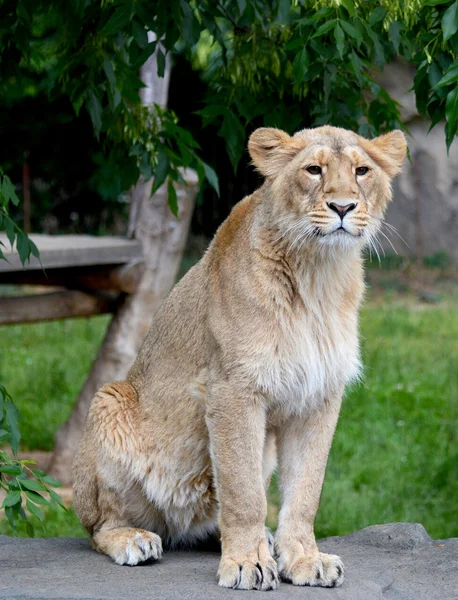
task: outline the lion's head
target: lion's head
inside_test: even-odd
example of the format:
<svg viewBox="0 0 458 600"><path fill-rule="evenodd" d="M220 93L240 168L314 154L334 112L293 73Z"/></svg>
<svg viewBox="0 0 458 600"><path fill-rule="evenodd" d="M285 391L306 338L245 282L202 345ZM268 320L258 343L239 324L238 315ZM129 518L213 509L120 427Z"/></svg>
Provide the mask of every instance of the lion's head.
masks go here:
<svg viewBox="0 0 458 600"><path fill-rule="evenodd" d="M405 156L407 146L404 134L397 130L369 141L349 130L328 126L313 129L304 129L291 137L283 131L271 128L262 128L255 131L249 141L249 151L254 164L266 178L265 190L273 223L293 247L299 248L312 243L327 247L349 248L363 245L371 241L381 225L384 212L391 197L391 179L399 172Z"/></svg>

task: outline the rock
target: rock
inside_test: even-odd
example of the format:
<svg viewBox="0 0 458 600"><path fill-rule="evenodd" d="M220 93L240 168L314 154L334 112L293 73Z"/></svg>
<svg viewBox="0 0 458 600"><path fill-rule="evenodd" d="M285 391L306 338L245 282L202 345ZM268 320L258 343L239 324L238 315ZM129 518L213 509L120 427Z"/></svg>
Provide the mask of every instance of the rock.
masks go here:
<svg viewBox="0 0 458 600"><path fill-rule="evenodd" d="M416 523L396 523L394 524L380 525L370 526L345 537L345 539L354 543L374 546L391 550L400 549L398 550L418 548L432 542L423 525Z"/></svg>
<svg viewBox="0 0 458 600"><path fill-rule="evenodd" d="M411 160L406 159L402 173L396 178L393 190L393 199L387 210L386 221L395 226L405 242L395 234L391 235L386 227L382 229L401 256L429 256L440 252L454 263L458 262L457 232L458 223L458 142L453 142L448 156L445 143L444 124L440 122L428 135L429 123L421 119L416 119L407 124L412 137L408 136L408 141ZM388 240L380 236L386 252L394 253Z"/></svg>
<svg viewBox="0 0 458 600"><path fill-rule="evenodd" d="M458 239L456 234L458 223L458 142L453 142L448 155L446 150L444 127L446 122L440 122L429 132L430 122L420 117L416 109L414 94L411 90L415 72L412 66L398 60L386 66L382 74L377 75L377 80L400 105L401 118L406 125L411 135L407 136L411 160L406 159L402 173L395 180L393 196L394 200L388 207L386 218L387 222L395 226L406 244L395 234L391 234L385 226L382 231L390 238L391 243L383 235L379 235L379 239L387 253L394 253L392 245L401 256L425 256L443 253L454 263L458 263Z"/></svg>
<svg viewBox="0 0 458 600"><path fill-rule="evenodd" d="M260 592L245 592L222 589L217 586L215 577L219 558L218 553L195 551L168 552L160 562L137 567L117 566L107 557L92 550L87 539L52 538L44 539L16 539L2 536L0 540L0 598L11 600L34 599L77 600L144 600L200 600L207 598L218 600L260 598ZM397 523L370 527L344 537L327 538L319 542L320 551L341 554L346 568L346 578L342 587L332 589L295 587L283 582L278 590L270 593L268 598L314 600L458 600L458 538L440 541L432 540L420 524Z"/></svg>

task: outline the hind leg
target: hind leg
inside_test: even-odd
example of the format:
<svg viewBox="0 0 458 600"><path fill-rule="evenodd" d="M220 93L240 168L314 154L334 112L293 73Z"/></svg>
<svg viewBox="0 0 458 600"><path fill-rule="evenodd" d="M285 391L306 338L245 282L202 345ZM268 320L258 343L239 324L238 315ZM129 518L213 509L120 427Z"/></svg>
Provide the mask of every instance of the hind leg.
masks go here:
<svg viewBox="0 0 458 600"><path fill-rule="evenodd" d="M162 551L161 537L147 529L163 530L163 520L160 513L147 500L139 484L132 480L133 463L141 460L142 442L136 427L138 408L137 394L132 386L125 382L117 382L105 386L97 393L92 403L85 429L74 463L74 507L81 521L91 535L91 544L98 551L106 554L119 564L135 565L153 559L161 559Z"/></svg>
<svg viewBox="0 0 458 600"><path fill-rule="evenodd" d="M94 549L111 557L116 564L133 566L151 560L159 560L162 556L162 542L160 536L146 529L134 527L136 520L126 509L126 504L123 500L124 494L120 494L111 489L102 489L99 493L99 507L101 518L92 534L91 543ZM142 498L140 490L133 486L129 491L129 496L138 494L135 504L137 510L143 508L149 523L154 523L154 518L149 514L149 507Z"/></svg>
<svg viewBox="0 0 458 600"><path fill-rule="evenodd" d="M98 551L106 554L112 558L116 563L122 565L126 564L132 566L142 563L151 559L158 560L162 557L162 546L161 539L157 534L141 529L137 529L129 527L119 527L112 529L102 529L93 536L92 542L93 547Z"/></svg>

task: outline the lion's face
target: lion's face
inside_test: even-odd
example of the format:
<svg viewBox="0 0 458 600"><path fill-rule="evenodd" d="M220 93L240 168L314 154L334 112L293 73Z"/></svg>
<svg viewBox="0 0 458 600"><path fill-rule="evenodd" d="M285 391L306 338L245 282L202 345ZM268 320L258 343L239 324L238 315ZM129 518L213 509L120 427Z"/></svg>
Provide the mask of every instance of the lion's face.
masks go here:
<svg viewBox="0 0 458 600"><path fill-rule="evenodd" d="M289 240L292 247L300 247L313 243L333 247L348 247L361 246L370 241L380 227L385 208L391 197L390 180L400 169L406 153L406 141L401 131L395 131L370 141L346 130L327 126L311 130L304 130L291 137L283 131L272 129L259 129L251 135L249 147L253 161L259 170L266 176L273 219L284 237Z"/></svg>

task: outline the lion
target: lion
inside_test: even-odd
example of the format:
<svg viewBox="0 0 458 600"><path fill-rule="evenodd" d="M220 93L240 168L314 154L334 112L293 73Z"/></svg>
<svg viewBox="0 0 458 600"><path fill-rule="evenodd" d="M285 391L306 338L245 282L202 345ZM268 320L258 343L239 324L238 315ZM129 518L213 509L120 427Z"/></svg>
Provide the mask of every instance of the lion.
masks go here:
<svg viewBox="0 0 458 600"><path fill-rule="evenodd" d="M180 548L216 535L221 539L221 558L217 575L219 585L231 589L276 590L281 579L298 586L341 586L345 572L340 556L320 553L314 535L314 524L329 453L345 387L361 373L358 331L358 311L364 289L362 251L379 231L391 193L390 181L400 171L406 152L405 134L397 130L370 140L342 128L325 126L300 131L292 136L275 128L259 128L251 135L248 146L252 162L265 179L262 187L236 205L219 229L202 259L182 278L162 304L126 380L104 384L93 399L74 463L74 507L95 548L120 564L133 565L162 558L162 544ZM265 529L267 509L266 490L278 459L281 508L274 541Z"/></svg>

